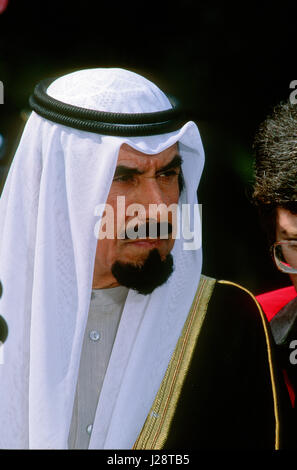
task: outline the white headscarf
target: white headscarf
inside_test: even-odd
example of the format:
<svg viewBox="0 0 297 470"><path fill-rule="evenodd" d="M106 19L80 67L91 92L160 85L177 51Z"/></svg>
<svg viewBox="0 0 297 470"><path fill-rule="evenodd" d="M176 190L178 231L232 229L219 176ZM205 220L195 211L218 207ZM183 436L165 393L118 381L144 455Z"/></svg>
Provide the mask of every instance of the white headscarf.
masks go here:
<svg viewBox="0 0 297 470"><path fill-rule="evenodd" d="M106 202L116 165L120 146L125 143L146 154L159 153L178 141L186 187L180 199L180 203L198 204L196 193L204 162L203 148L197 127L193 122L187 122L179 131L157 136L128 138L106 136L74 129L51 122L32 112L25 128L10 168L0 201L0 276L3 286L3 296L0 302L0 313L8 321L9 333L4 352L4 364L0 366L0 448L66 449L73 407L82 343L90 303L97 238L93 234L98 217L93 214L95 207ZM175 269L168 281L147 296L129 290L97 409L89 448L131 448L144 423L164 374L190 308L201 274L201 250L184 251L182 238L176 240L173 250ZM86 108L120 113L155 112L171 107L167 98L153 83L135 73L120 69L90 69L72 73L53 81L47 93L64 102Z"/></svg>

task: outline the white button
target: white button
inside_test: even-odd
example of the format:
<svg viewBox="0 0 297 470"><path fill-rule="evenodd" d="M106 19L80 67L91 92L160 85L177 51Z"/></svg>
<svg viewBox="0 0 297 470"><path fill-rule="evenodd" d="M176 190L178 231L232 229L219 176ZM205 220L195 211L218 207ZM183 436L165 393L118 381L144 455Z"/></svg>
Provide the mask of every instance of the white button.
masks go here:
<svg viewBox="0 0 297 470"><path fill-rule="evenodd" d="M92 330L91 332L90 330L89 336L92 341L98 341L100 338L100 333L98 331L94 330Z"/></svg>
<svg viewBox="0 0 297 470"><path fill-rule="evenodd" d="M90 435L92 431L93 425L91 424L89 424L86 429L87 434Z"/></svg>

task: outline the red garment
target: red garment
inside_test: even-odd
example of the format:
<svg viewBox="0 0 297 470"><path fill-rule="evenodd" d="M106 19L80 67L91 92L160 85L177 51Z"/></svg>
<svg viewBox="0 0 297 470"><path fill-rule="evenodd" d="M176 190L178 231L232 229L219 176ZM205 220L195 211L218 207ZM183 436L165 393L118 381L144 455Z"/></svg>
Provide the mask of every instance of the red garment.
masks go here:
<svg viewBox="0 0 297 470"><path fill-rule="evenodd" d="M288 286L290 287L283 288L259 295L256 298L260 304L269 322L275 315L276 315L278 311L282 309L283 307L297 296L296 290L294 286Z"/></svg>
<svg viewBox="0 0 297 470"><path fill-rule="evenodd" d="M8 4L8 0L0 0L0 14L4 12Z"/></svg>
<svg viewBox="0 0 297 470"><path fill-rule="evenodd" d="M260 295L256 297L262 308L264 313L269 321L288 303L292 300L297 296L296 290L294 286L290 286L288 287L276 290L266 293ZM286 371L284 369L284 377L289 393L291 401L293 408L295 405L295 398L296 394L290 382Z"/></svg>

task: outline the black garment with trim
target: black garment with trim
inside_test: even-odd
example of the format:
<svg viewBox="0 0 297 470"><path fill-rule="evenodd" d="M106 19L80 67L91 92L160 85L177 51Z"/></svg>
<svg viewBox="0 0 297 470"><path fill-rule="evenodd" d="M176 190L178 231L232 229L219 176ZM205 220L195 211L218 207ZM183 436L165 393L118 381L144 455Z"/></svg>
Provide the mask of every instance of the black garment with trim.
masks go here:
<svg viewBox="0 0 297 470"><path fill-rule="evenodd" d="M275 446L275 424L274 407L265 333L259 310L253 298L243 290L235 286L216 282L208 307L206 315L191 362L167 439L163 449L216 450L273 450ZM293 448L296 443L296 435L292 425L292 411L288 393L279 370L275 370L275 375L280 421L280 448ZM274 370L276 366L273 340L269 331Z"/></svg>

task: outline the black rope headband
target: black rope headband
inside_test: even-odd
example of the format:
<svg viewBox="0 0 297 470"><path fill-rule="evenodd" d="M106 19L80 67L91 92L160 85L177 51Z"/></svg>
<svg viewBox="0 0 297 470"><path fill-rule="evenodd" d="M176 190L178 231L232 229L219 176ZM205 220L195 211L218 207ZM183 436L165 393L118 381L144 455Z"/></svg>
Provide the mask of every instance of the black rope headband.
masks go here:
<svg viewBox="0 0 297 470"><path fill-rule="evenodd" d="M29 103L32 109L38 114L47 119L66 126L81 130L107 135L132 137L135 136L145 136L161 134L178 130L185 122L185 118L180 107L175 103L174 99L168 96L173 108L158 112L129 114L125 113L112 113L101 111L91 110L67 104L53 98L47 94L47 88L55 79L52 78L43 80L36 85L33 93L29 99Z"/></svg>

